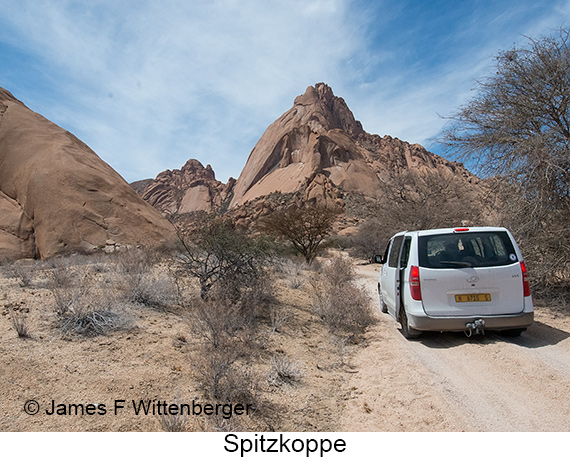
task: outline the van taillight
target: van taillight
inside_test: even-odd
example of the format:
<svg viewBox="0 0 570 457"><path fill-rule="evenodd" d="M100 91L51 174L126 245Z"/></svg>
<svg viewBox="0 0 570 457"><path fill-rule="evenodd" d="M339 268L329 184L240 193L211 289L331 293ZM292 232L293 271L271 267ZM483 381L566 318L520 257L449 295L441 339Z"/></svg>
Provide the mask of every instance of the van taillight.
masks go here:
<svg viewBox="0 0 570 457"><path fill-rule="evenodd" d="M523 287L524 297L527 297L531 295L530 285L527 270L523 260L520 263L522 272L523 280Z"/></svg>
<svg viewBox="0 0 570 457"><path fill-rule="evenodd" d="M419 268L418 266L412 266L410 270L410 274L409 281L411 295L414 300L422 300L420 283Z"/></svg>

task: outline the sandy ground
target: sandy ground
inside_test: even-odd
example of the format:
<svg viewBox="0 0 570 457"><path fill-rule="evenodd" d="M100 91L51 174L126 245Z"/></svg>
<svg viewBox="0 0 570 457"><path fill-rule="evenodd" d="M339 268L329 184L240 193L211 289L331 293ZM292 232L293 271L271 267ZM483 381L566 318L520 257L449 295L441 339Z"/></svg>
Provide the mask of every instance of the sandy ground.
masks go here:
<svg viewBox="0 0 570 457"><path fill-rule="evenodd" d="M506 338L489 331L482 339L468 339L463 334L447 333L426 334L416 341L408 341L400 334L399 325L389 316L378 311L379 323L368 333L370 344L356 355L353 361L356 373L350 381L354 394L347 403L341 426L343 431L570 431L570 319L537 306L534 324L520 338ZM379 266L369 265L359 267L360 280L376 298L376 282Z"/></svg>
<svg viewBox="0 0 570 457"><path fill-rule="evenodd" d="M408 341L401 335L398 324L375 308L378 320L356 344L347 344L334 338L311 308L311 289L306 278L314 273L304 271L295 285L286 277L277 278L276 300L283 321L277 332L265 323L258 335L258 352L249 362L257 375L258 388L272 417L264 428L294 431L570 431L570 318L541 307L536 309L536 323L519 338L509 339L489 332L482 339L468 339L462 334L428 334L415 341ZM15 277L0 276L0 431L158 431L163 429L156 416L135 415L129 402L153 399L206 402L196 377L196 362L201 355L201 343L193 336L188 314L181 308L165 311L136 307L127 308L133 324L128 330L90 338L74 336L65 337L54 327L52 294L39 274L29 286L22 286ZM276 386L268 382L271 357L285 354L300 373L300 382ZM52 400L57 404L106 404L107 414L47 415ZM358 266L358 280L377 302L376 284L378 265ZM18 338L12 326L10 308L26 314L32 338ZM214 430L213 425L196 419L188 424L187 430ZM31 415L24 413L24 403L35 399L41 408L39 414ZM127 400L127 408L113 413L114 400Z"/></svg>

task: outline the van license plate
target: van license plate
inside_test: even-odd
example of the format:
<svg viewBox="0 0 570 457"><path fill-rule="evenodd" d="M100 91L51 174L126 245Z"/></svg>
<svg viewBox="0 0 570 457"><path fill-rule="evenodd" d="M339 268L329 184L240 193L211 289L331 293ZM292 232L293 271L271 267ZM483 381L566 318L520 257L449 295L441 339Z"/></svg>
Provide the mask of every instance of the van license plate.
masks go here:
<svg viewBox="0 0 570 457"><path fill-rule="evenodd" d="M482 302L491 301L491 295L489 294L461 294L459 295L455 295L455 301L459 303L470 302Z"/></svg>

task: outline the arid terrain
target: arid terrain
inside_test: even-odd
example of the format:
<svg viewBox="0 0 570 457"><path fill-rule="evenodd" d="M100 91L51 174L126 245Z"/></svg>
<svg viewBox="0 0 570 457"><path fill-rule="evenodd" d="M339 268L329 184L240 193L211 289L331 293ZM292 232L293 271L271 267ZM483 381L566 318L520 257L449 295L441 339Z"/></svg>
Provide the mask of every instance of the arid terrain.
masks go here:
<svg viewBox="0 0 570 457"><path fill-rule="evenodd" d="M568 315L538 305L535 324L519 338L507 339L491 332L478 339L468 339L462 334L428 334L415 341L405 341L393 319L378 312L375 288L378 265L358 265L356 280L369 294L377 321L362 335L348 339L332 331L315 310L315 284L322 284L323 270L307 268L296 262L286 262L271 268L272 295L266 316L261 318L254 332L239 334L232 340L243 347L237 366L240 380L245 380L259 409L251 416L218 421L204 415L189 417L183 427L187 431L241 430L324 431L570 431L570 320ZM191 283L184 283L184 292L171 301L168 294L169 269L163 265L144 281L158 285L165 301L162 307L145 306L126 299L131 291L127 276L133 273L115 255L52 261L28 261L1 266L0 277L0 431L154 431L174 429L158 414L136 414L131 402L214 403L203 377L209 354L205 332L196 327L195 305L200 299ZM88 301L110 296L111 309L122 318L122 327L98 336L85 336L63 331L56 317L53 281L61 270L91 278ZM11 317L22 317L31 337L19 339ZM34 416L23 412L27 400L37 400L40 409ZM66 414L48 414L53 404L66 406ZM69 414L69 405L84 405L84 414ZM116 400L125 400L124 409L113 410ZM325 266L330 258L319 261Z"/></svg>

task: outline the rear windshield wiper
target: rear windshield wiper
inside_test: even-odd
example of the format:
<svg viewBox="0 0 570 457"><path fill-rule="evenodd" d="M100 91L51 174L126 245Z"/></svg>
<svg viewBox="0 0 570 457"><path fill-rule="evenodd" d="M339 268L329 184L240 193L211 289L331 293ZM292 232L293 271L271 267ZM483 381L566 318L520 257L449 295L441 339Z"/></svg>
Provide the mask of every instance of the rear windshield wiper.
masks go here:
<svg viewBox="0 0 570 457"><path fill-rule="evenodd" d="M473 266L472 263L468 262L458 261L441 261L438 263L448 265L454 265L460 267L471 267Z"/></svg>

